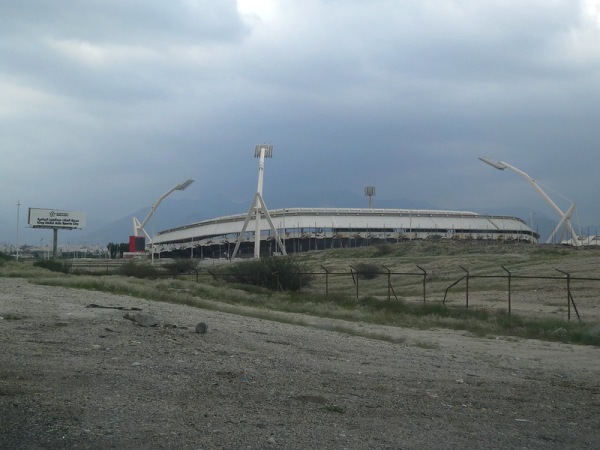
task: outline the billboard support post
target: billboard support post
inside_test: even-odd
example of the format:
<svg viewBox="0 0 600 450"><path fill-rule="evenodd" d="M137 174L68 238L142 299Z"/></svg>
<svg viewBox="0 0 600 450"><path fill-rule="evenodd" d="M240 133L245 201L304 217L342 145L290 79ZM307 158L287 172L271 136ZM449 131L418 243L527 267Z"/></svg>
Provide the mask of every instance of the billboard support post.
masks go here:
<svg viewBox="0 0 600 450"><path fill-rule="evenodd" d="M28 221L28 225L32 228L53 229L53 240L52 257L57 258L58 240L58 229L64 229L68 230L77 229L82 229L85 227L86 219L85 213L68 211L34 208L29 208Z"/></svg>

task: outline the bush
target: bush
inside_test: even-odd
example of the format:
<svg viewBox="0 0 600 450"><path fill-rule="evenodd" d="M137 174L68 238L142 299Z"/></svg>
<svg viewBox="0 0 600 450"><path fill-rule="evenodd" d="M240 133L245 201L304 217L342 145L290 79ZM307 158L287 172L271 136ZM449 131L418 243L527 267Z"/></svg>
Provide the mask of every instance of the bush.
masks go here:
<svg viewBox="0 0 600 450"><path fill-rule="evenodd" d="M381 242L383 243L380 243L375 246L375 250L374 257L380 257L390 255L393 251L393 246L390 244L386 242Z"/></svg>
<svg viewBox="0 0 600 450"><path fill-rule="evenodd" d="M357 274L360 278L369 280L377 277L381 273L381 269L378 265L371 263L358 263L355 268L357 272Z"/></svg>
<svg viewBox="0 0 600 450"><path fill-rule="evenodd" d="M71 268L71 264L64 262L60 262L53 259L47 260L39 260L34 262L33 264L35 267L39 267L55 272L69 273Z"/></svg>
<svg viewBox="0 0 600 450"><path fill-rule="evenodd" d="M153 279L158 277L158 271L155 266L145 262L142 263L131 260L121 265L119 272L121 275L139 278L148 278Z"/></svg>
<svg viewBox="0 0 600 450"><path fill-rule="evenodd" d="M181 274L189 274L196 273L198 268L196 260L190 259L175 259L174 261L164 266L168 271L169 273L174 275Z"/></svg>
<svg viewBox="0 0 600 450"><path fill-rule="evenodd" d="M278 289L290 291L297 291L308 284L312 279L313 275L308 273L306 267L296 259L290 256L273 256L236 263L229 268L229 273L233 280L240 283L257 285L271 289Z"/></svg>

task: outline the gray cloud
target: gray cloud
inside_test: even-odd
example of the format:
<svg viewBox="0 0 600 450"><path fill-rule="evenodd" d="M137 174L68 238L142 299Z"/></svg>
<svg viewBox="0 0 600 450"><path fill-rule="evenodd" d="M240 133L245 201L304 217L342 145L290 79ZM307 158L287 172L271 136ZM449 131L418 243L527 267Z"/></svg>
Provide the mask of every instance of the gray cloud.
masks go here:
<svg viewBox="0 0 600 450"><path fill-rule="evenodd" d="M210 190L243 203L256 187L256 161L251 157L254 144L267 141L275 145L274 158L267 163L266 190L278 193L332 189L353 191L361 195L364 184L376 184L381 199L412 198L444 208L473 210L518 205L543 209L543 202L517 175L491 170L475 158L483 154L512 163L562 194L577 201L583 224L600 224L600 212L596 206L600 104L600 8L594 0L545 2L467 1L436 2L288 0L258 2L272 7L270 11L256 10L254 15L240 15L235 2L179 1L3 2L0 6L0 124L5 188L1 190L0 241L12 241L16 200L28 206L85 210L94 222L119 218L147 205L179 179L194 176L198 181L181 196L201 196Z"/></svg>

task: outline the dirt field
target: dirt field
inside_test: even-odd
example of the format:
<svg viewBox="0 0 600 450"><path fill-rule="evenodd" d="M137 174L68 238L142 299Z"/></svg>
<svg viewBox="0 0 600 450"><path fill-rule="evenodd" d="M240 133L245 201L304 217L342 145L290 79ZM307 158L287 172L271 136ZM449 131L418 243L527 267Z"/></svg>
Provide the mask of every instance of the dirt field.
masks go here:
<svg viewBox="0 0 600 450"><path fill-rule="evenodd" d="M102 293L32 285L23 279L0 279L0 449L35 448L175 448L179 449L248 448L416 449L445 448L509 448L548 449L600 448L600 348L511 339L483 339L445 330L423 331L347 323L343 325L394 337L394 343L333 332L335 321L306 318L313 326L303 327ZM155 314L161 321L160 326L145 328L122 316L136 312ZM199 321L209 325L205 334L194 332Z"/></svg>

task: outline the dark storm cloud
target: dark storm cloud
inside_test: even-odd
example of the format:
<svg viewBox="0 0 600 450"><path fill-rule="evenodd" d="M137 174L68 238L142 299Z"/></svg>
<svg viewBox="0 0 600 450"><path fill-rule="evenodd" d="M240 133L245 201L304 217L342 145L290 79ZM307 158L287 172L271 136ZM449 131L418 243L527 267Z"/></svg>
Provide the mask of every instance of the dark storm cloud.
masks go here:
<svg viewBox="0 0 600 450"><path fill-rule="evenodd" d="M98 220L118 218L146 205L178 179L193 176L198 180L184 195L191 196L213 192L244 202L256 185L256 161L251 157L255 143L270 142L275 145L274 159L268 161L265 190L285 201L285 192L335 190L350 190L362 196L363 185L376 183L379 199L414 199L443 208L466 209L524 204L533 209L544 204L526 184L514 174L498 172L475 159L482 154L511 163L577 202L584 222L600 224L600 213L596 204L600 105L600 8L596 1L421 1L257 1L232 2L192 1L167 2L131 1L3 2L0 7L0 118L6 183L12 187L0 193L0 206L10 212L18 198L30 205L84 209Z"/></svg>

